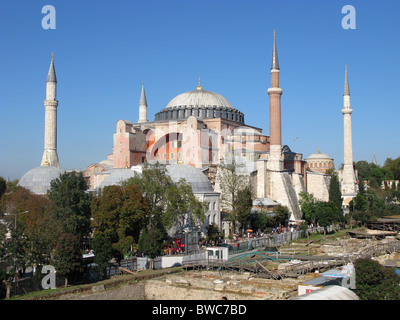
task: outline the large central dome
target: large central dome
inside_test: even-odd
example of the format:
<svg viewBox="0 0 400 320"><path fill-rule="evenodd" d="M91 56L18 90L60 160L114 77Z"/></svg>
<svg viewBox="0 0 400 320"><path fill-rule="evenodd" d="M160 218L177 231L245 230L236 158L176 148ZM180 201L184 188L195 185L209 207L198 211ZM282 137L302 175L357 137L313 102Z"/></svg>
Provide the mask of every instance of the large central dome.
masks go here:
<svg viewBox="0 0 400 320"><path fill-rule="evenodd" d="M184 120L191 116L197 117L201 119L220 118L244 124L244 114L238 110L232 107L232 105L221 95L214 92L204 90L199 83L199 85L196 90L189 91L178 95L169 102L167 106L155 115L155 121Z"/></svg>
<svg viewBox="0 0 400 320"><path fill-rule="evenodd" d="M194 90L183 93L177 96L170 101L166 107L166 108L170 108L182 106L198 106L224 108L222 107L233 108L229 102L221 95L213 92L201 89L202 90Z"/></svg>

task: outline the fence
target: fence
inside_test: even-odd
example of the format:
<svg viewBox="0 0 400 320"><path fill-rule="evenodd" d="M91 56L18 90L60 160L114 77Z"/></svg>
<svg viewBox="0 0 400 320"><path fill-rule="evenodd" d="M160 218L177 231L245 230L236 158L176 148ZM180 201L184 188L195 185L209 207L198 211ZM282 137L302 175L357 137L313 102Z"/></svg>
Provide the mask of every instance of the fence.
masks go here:
<svg viewBox="0 0 400 320"><path fill-rule="evenodd" d="M232 245L229 245L229 249L228 254L230 255L244 252L259 248L272 247L276 247L287 243L298 238L299 238L300 232L298 231L294 231L292 232L288 232L277 234L269 235L257 238L250 238L246 240L241 242L237 242Z"/></svg>

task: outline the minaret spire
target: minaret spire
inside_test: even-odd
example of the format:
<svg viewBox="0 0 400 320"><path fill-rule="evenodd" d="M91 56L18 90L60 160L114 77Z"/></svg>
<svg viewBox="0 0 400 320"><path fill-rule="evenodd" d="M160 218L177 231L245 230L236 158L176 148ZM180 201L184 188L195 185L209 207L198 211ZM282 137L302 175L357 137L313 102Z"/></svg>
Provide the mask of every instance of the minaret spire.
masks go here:
<svg viewBox="0 0 400 320"><path fill-rule="evenodd" d="M139 118L138 123L148 122L147 117L147 101L144 87L144 83L142 81L142 87L140 100L139 105Z"/></svg>
<svg viewBox="0 0 400 320"><path fill-rule="evenodd" d="M343 95L347 95L350 96L350 93L348 80L347 69L347 65L345 65L345 76L344 91Z"/></svg>
<svg viewBox="0 0 400 320"><path fill-rule="evenodd" d="M47 77L46 84L46 100L44 101L45 111L44 150L43 157L42 156L41 166L48 165L60 168L59 161L57 151L57 109L58 105L57 96L57 82L54 64L54 56L52 53L52 57L49 70Z"/></svg>
<svg viewBox="0 0 400 320"><path fill-rule="evenodd" d="M55 74L54 60L54 56L52 52L52 56L51 63L49 69L47 78L46 82L50 82L57 83L56 72Z"/></svg>
<svg viewBox="0 0 400 320"><path fill-rule="evenodd" d="M272 58L271 65L271 69L279 70L279 64L277 51L276 40L276 33L274 29L274 36L273 47Z"/></svg>

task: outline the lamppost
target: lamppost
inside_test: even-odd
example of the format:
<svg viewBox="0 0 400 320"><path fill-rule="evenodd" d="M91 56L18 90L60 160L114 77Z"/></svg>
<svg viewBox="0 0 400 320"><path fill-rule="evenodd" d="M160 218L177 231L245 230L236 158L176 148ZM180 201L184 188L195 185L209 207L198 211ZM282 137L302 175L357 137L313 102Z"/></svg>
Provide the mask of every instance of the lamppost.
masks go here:
<svg viewBox="0 0 400 320"><path fill-rule="evenodd" d="M15 228L16 230L17 216L17 215L27 213L30 211L25 211L23 212L14 214L12 213L4 213L5 217L6 216L14 215L15 219Z"/></svg>

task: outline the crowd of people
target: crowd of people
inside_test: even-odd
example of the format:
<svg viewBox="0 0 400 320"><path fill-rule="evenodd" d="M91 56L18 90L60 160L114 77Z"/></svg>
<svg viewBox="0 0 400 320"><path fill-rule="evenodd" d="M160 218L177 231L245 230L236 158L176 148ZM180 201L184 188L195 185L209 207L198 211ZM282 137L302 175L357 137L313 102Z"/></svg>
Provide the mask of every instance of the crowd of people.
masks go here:
<svg viewBox="0 0 400 320"><path fill-rule="evenodd" d="M168 255L183 254L185 253L185 245L180 238L177 238L177 239L167 242L164 247L164 255Z"/></svg>

